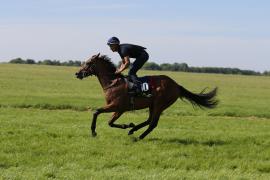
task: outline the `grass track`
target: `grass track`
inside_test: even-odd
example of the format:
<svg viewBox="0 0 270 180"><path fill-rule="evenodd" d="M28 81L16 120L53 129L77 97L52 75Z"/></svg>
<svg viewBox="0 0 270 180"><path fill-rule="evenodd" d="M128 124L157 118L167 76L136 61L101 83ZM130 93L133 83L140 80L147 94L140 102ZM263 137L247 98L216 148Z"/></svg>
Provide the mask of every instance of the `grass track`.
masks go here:
<svg viewBox="0 0 270 180"><path fill-rule="evenodd" d="M41 66L0 64L0 179L158 179L270 179L270 107L270 77L217 75L144 71L142 74L165 73L190 90L198 92L206 86L210 87L219 86L220 107L212 111L194 110L190 104L179 101L163 113L158 127L143 141L134 142L134 138L144 131L137 131L132 137L127 136L127 130L111 129L107 124L110 114L100 115L97 124L97 138L89 138L89 125L92 114L91 110L85 111L103 105L104 101L102 91L96 79L92 78L82 81L76 80L73 75L77 68ZM138 112L124 114L119 121L140 123L147 118L146 109Z"/></svg>

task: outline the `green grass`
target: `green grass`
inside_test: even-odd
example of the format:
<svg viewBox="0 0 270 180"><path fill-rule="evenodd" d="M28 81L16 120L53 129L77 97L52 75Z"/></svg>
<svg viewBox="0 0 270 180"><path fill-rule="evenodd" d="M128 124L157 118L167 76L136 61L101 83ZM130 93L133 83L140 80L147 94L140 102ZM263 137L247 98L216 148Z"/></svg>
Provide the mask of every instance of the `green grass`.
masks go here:
<svg viewBox="0 0 270 180"><path fill-rule="evenodd" d="M74 74L78 68L28 65L20 65L0 64L0 179L270 179L270 77L182 73L143 71L141 75L150 74L166 74L188 89L194 92L199 92L205 87L219 87L218 97L220 104L217 109L204 111L193 108L190 104L179 100L163 113L157 128L143 140L138 142L134 140L144 129L137 132L132 136L127 136L128 130L110 128L107 124L110 114L103 114L99 116L97 123L97 138L89 137L89 129L92 110L105 104L102 91L96 78L89 78L82 81L75 79ZM148 115L146 109L137 112L124 114L118 121L122 123L132 122L137 123L144 121Z"/></svg>

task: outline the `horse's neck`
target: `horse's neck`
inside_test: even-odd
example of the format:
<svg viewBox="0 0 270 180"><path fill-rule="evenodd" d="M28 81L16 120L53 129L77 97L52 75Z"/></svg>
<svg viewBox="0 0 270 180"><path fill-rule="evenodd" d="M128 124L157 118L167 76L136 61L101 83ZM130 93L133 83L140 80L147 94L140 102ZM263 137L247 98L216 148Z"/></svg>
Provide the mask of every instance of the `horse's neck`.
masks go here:
<svg viewBox="0 0 270 180"><path fill-rule="evenodd" d="M110 86L113 81L114 79L115 81L115 77L111 77L107 75L106 76L102 75L104 76L99 75L97 76L100 83L103 89L105 89L109 86Z"/></svg>

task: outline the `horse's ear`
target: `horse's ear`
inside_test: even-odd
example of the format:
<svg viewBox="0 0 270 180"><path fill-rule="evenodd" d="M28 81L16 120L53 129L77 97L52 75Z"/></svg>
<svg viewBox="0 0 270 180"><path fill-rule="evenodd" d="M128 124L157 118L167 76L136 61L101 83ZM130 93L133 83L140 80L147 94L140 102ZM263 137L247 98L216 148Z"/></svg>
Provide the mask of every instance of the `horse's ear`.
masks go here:
<svg viewBox="0 0 270 180"><path fill-rule="evenodd" d="M100 55L100 54L99 52L96 56L98 59Z"/></svg>

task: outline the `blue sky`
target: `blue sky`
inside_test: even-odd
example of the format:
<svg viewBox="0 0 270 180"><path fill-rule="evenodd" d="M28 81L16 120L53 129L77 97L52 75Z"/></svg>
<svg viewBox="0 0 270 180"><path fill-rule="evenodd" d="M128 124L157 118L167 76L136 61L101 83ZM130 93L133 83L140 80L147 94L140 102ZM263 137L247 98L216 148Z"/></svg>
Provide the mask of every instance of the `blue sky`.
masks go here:
<svg viewBox="0 0 270 180"><path fill-rule="evenodd" d="M205 66L236 67L244 69L251 69L259 71L270 70L270 1L262 0L230 0L224 1L206 0L202 1L198 0L169 0L165 1L155 0L142 1L104 0L95 1L83 0L0 0L0 61L6 61L16 57L31 58L38 60L48 59L75 60L84 60L88 57L98 52L109 55L117 63L120 59L116 53L112 53L106 45L107 39L112 36L120 37L121 42L138 44L147 47L150 55L150 61L161 63L185 62L192 66Z"/></svg>

